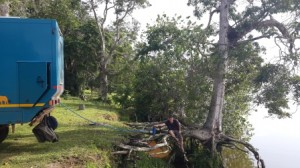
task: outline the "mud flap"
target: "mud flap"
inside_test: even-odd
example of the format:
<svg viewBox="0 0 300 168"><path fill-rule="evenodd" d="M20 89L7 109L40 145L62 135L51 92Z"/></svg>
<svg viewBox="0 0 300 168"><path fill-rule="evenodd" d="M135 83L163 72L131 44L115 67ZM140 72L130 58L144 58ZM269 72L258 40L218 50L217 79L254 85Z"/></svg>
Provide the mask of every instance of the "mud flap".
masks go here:
<svg viewBox="0 0 300 168"><path fill-rule="evenodd" d="M9 132L9 126L7 125L0 125L0 143L5 140Z"/></svg>
<svg viewBox="0 0 300 168"><path fill-rule="evenodd" d="M32 131L36 137L38 141L39 142L41 143L46 141L53 142L58 142L58 137L57 135L51 127L49 126L48 121L48 116L45 116L42 121L38 125L34 127Z"/></svg>

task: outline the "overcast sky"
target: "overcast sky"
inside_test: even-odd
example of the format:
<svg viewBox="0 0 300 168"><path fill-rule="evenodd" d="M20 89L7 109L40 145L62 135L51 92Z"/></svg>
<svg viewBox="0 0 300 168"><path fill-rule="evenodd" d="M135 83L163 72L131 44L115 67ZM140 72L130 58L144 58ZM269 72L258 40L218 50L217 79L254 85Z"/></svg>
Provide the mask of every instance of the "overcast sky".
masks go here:
<svg viewBox="0 0 300 168"><path fill-rule="evenodd" d="M155 23L158 14L163 15L161 14L165 14L169 16L175 16L175 14L177 14L185 17L189 16L193 17L193 7L188 7L187 4L187 0L150 0L151 6L145 9L136 10L133 14L133 17L138 20L141 24L141 29L144 30L146 26L147 23L151 24Z"/></svg>

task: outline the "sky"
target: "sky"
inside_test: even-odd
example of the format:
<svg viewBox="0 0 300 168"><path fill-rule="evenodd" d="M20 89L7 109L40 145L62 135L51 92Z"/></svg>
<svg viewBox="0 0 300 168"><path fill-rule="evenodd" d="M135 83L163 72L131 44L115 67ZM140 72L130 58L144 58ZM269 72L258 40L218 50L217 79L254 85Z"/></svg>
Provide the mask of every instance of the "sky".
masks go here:
<svg viewBox="0 0 300 168"><path fill-rule="evenodd" d="M139 21L141 25L141 30L145 30L147 23L151 24L155 23L158 14L160 15L165 14L168 16L175 16L175 13L184 17L189 16L193 17L193 7L188 7L187 4L187 0L150 0L151 6L145 9L141 9L137 10L133 13L133 17Z"/></svg>
<svg viewBox="0 0 300 168"><path fill-rule="evenodd" d="M299 132L300 128L300 113L295 113L291 119L279 119L267 117L267 113L266 109L259 107L257 112L253 112L249 118L249 121L253 124L255 134L250 142L258 149L266 163L266 166L270 168L299 168L298 163L300 159L300 155L296 153L300 151L300 136ZM152 6L145 9L137 10L131 15L140 22L142 31L146 29L147 23L151 24L155 23L158 14L160 15L165 14L171 17L176 15L189 16L193 16L193 7L187 7L187 0L149 0ZM278 51L276 47L271 40L262 40L259 42L267 46L267 51L268 55L277 55ZM204 19L196 22L206 25L208 20L204 18ZM296 107L292 107L291 109L294 113L297 111ZM215 16L215 19L218 19L217 16ZM268 60L272 60L269 57Z"/></svg>

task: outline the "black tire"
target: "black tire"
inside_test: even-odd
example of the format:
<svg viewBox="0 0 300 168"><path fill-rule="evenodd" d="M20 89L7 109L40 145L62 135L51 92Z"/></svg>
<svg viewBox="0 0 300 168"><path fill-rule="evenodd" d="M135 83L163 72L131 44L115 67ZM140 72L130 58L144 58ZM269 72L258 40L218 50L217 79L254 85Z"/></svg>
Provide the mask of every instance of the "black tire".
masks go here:
<svg viewBox="0 0 300 168"><path fill-rule="evenodd" d="M58 122L56 118L52 116L48 116L47 119L48 126L54 130L58 127Z"/></svg>
<svg viewBox="0 0 300 168"><path fill-rule="evenodd" d="M9 132L9 126L7 125L0 125L0 143L4 141L7 137Z"/></svg>

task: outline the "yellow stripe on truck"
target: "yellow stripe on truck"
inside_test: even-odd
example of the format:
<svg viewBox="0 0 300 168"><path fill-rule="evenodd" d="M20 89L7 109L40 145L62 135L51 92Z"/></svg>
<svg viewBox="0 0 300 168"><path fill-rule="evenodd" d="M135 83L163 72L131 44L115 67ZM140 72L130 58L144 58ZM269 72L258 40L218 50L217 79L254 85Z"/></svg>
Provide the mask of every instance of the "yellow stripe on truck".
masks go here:
<svg viewBox="0 0 300 168"><path fill-rule="evenodd" d="M26 107L32 107L35 105L33 104L0 104L0 108L11 108ZM34 106L37 107L41 107L45 105L45 103L38 103Z"/></svg>

